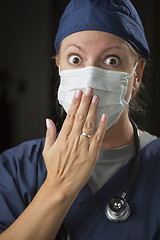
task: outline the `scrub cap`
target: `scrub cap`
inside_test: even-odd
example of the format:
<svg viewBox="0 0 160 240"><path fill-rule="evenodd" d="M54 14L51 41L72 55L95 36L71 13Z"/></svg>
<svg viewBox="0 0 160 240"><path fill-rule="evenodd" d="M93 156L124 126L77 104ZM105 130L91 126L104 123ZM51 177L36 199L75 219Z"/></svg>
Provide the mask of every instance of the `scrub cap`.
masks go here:
<svg viewBox="0 0 160 240"><path fill-rule="evenodd" d="M142 23L136 10L130 1L131 0L71 0L64 12L61 18L58 31L56 36L55 43L55 47L57 54L60 44L64 38L74 33L82 31L90 30L94 30L106 32L114 34L120 37L132 45L139 53L143 58L148 59L150 53L147 41L145 37L144 29Z"/></svg>

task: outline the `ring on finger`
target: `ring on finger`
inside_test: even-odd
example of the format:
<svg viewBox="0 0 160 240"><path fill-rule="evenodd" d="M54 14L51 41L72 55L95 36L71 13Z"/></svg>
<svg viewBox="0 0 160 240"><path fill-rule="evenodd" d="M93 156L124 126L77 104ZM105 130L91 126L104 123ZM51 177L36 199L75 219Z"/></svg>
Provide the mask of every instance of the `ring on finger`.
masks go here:
<svg viewBox="0 0 160 240"><path fill-rule="evenodd" d="M82 135L87 138L91 138L93 136L88 134L87 134L84 132L82 132Z"/></svg>

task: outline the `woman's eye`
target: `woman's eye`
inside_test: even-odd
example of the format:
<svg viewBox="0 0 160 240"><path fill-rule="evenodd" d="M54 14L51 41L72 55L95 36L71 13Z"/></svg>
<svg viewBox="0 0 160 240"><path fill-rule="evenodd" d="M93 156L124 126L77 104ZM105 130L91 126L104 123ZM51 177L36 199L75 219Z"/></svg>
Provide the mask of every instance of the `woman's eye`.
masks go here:
<svg viewBox="0 0 160 240"><path fill-rule="evenodd" d="M69 62L72 64L77 65L81 63L82 61L82 60L79 56L75 55L73 55L69 57Z"/></svg>
<svg viewBox="0 0 160 240"><path fill-rule="evenodd" d="M106 64L112 66L117 66L120 62L120 61L119 57L111 56L109 58L108 56L104 62Z"/></svg>

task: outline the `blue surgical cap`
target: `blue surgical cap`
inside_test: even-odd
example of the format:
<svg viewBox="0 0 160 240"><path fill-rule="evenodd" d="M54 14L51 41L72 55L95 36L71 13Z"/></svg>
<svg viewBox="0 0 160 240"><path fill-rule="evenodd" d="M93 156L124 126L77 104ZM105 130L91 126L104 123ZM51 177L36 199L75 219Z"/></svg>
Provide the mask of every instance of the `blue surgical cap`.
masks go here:
<svg viewBox="0 0 160 240"><path fill-rule="evenodd" d="M55 47L57 54L60 44L64 38L74 33L82 31L90 30L94 30L106 32L111 33L120 37L132 45L134 49L138 51L141 56L147 60L149 57L150 52L143 28L142 23L136 10L130 1L131 0L71 0L64 12L61 18L58 31L56 36L55 43Z"/></svg>

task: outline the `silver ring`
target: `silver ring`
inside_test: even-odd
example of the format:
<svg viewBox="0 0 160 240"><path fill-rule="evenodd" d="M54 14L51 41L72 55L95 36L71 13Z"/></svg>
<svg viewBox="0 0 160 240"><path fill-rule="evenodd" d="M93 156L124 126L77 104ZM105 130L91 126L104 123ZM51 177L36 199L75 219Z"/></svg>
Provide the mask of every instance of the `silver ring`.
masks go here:
<svg viewBox="0 0 160 240"><path fill-rule="evenodd" d="M87 134L84 132L82 132L82 135L88 138L91 138L93 136L91 135Z"/></svg>

